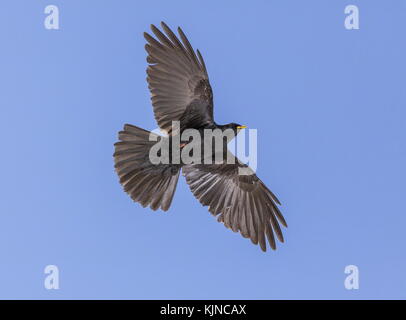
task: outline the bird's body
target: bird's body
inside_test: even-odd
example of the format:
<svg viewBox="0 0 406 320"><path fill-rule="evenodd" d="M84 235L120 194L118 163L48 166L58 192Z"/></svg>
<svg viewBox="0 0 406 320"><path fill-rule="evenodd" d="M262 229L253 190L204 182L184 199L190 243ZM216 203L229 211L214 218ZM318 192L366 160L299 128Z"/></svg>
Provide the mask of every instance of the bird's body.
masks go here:
<svg viewBox="0 0 406 320"><path fill-rule="evenodd" d="M240 174L240 168L249 169L247 165L240 162L227 149L228 137L222 137L220 152L213 143L205 153L207 139L205 135L206 131L229 132L234 137L243 126L235 123L219 125L213 119L213 95L204 61L198 49L196 54L181 29L177 28L182 41L162 22L164 34L152 24L151 28L157 39L145 33L148 68L147 67L148 81L155 117L160 128L169 134L165 138L132 125L125 125L124 130L119 133L119 141L115 145L115 167L125 191L137 202L144 206L149 206L155 210L159 208L165 211L169 209L181 170L192 192L199 201L227 227L251 239L254 244L260 244L262 250L266 250L265 236L271 247L276 248L274 233L282 243L283 237L279 224L287 225L277 206L280 202L251 169L250 174ZM157 141L166 142L171 146L178 142L178 149L169 148L167 162L154 163L151 159L151 153ZM190 162L179 156L183 151L190 150L193 146L194 161ZM182 139L182 135L193 128L201 139ZM221 162L216 157L221 152ZM162 157L162 151L157 155Z"/></svg>

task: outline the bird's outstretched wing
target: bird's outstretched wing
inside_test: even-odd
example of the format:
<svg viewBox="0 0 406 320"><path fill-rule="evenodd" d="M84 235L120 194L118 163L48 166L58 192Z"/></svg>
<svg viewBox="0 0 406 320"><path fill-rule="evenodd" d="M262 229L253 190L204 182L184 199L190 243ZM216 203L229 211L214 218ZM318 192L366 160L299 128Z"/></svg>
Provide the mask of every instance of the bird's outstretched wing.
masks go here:
<svg viewBox="0 0 406 320"><path fill-rule="evenodd" d="M269 244L272 249L276 249L274 233L280 241L283 242L283 235L279 223L287 227L285 220L276 205L280 203L276 197L254 173L247 175L239 175L239 168L251 169L237 160L235 164L203 164L187 165L183 167L183 173L190 188L196 198L200 201L202 205L207 206L209 210L213 215L218 216L218 221L223 222L226 227L236 232L240 232L243 237L248 238L255 244L259 244L262 250L266 252L266 243L265 236L267 237Z"/></svg>
<svg viewBox="0 0 406 320"><path fill-rule="evenodd" d="M177 28L182 42L178 38L164 22L160 22L165 34L153 25L151 25L151 29L157 39L144 32L144 37L148 42L145 47L148 53L147 62L150 64L147 69L147 79L152 96L151 98L155 117L160 128L171 134L171 129L172 121L180 121L183 128L194 128L213 122L213 101L212 90L209 81L205 63L198 49L196 54L182 30Z"/></svg>

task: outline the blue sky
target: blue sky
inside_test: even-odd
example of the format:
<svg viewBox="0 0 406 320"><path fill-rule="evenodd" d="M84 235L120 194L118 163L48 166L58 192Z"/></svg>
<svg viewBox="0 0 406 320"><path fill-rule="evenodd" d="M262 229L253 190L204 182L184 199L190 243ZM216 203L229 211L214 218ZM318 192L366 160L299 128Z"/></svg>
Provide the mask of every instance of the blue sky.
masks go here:
<svg viewBox="0 0 406 320"><path fill-rule="evenodd" d="M383 1L286 1L156 1L153 6L149 1L15 1L7 0L0 3L0 31L2 40L0 85L1 193L0 212L0 298L76 299L339 299L406 298L405 213L406 148L405 137L406 113L406 43L403 38L406 25L406 2L401 0ZM258 130L258 176L279 196L289 227L285 232L286 243L279 245L277 251L264 253L250 242L222 226L194 198L182 178L169 212L153 212L136 204L123 192L113 169L113 145L123 124L130 123L148 129L156 129L145 77L146 61L142 33L163 19L172 27L182 26L194 47L200 49L206 61L215 98L215 116L218 123L240 122ZM344 29L344 7L349 4L358 5L360 12L360 30ZM60 274L60 290L44 289L44 267L57 264ZM60 12L60 30L46 30L44 8L50 4L57 5ZM344 268L351 263L359 267L359 290L346 290Z"/></svg>

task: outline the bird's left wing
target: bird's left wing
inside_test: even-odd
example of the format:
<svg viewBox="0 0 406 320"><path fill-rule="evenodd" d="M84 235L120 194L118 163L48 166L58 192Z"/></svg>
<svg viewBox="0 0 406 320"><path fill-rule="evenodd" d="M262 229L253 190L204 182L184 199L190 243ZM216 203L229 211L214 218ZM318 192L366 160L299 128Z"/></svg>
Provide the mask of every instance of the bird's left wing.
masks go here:
<svg viewBox="0 0 406 320"><path fill-rule="evenodd" d="M197 49L197 55L182 30L177 28L182 42L178 38L166 24L162 21L161 25L165 34L153 25L151 27L156 39L147 33L144 33L144 37L148 42L145 47L148 52L147 61L150 64L147 69L147 79L151 93L151 98L155 117L160 128L171 134L172 128L172 121L179 121L181 128L190 128L199 127L213 122L213 96L205 64L201 54Z"/></svg>
<svg viewBox="0 0 406 320"><path fill-rule="evenodd" d="M251 170L247 166L241 163L236 159L235 164L224 163L220 164L194 164L183 166L183 172L194 196L200 201L202 205L207 206L209 210L213 215L218 216L218 221L223 222L226 227L236 232L240 232L243 237L248 238L255 244L259 244L262 250L266 251L266 237L272 249L276 249L274 233L280 241L283 242L283 235L279 223L287 227L285 220L276 205L280 203L276 197L253 172L242 175L239 170L240 168Z"/></svg>

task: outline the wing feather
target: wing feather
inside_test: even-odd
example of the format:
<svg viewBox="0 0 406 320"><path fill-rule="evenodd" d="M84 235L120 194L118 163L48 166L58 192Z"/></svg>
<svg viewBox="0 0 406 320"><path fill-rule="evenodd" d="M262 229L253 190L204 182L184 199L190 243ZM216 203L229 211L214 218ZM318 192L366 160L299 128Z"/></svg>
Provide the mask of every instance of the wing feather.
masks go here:
<svg viewBox="0 0 406 320"><path fill-rule="evenodd" d="M180 121L181 129L197 127L214 123L213 116L213 103L212 90L209 81L206 67L201 54L197 51L197 55L183 31L179 27L178 31L180 40L174 33L164 22L161 22L162 32L156 26L150 25L155 38L147 33L143 33L147 43L145 47L148 54L147 59L149 65L147 69L147 80L150 91L154 114L160 128L170 134L172 134L172 121Z"/></svg>
<svg viewBox="0 0 406 320"><path fill-rule="evenodd" d="M286 226L285 220L277 207L276 197L263 183L255 174L242 176L238 174L240 166L246 166L237 161L233 164L191 164L183 167L183 173L192 192L202 205L208 206L211 213L218 216L218 221L223 223L228 228L236 232L240 232L243 237L250 238L253 243L259 245L263 251L266 251L266 241L272 249L276 249L275 234L280 242L284 242L282 231L279 224Z"/></svg>

